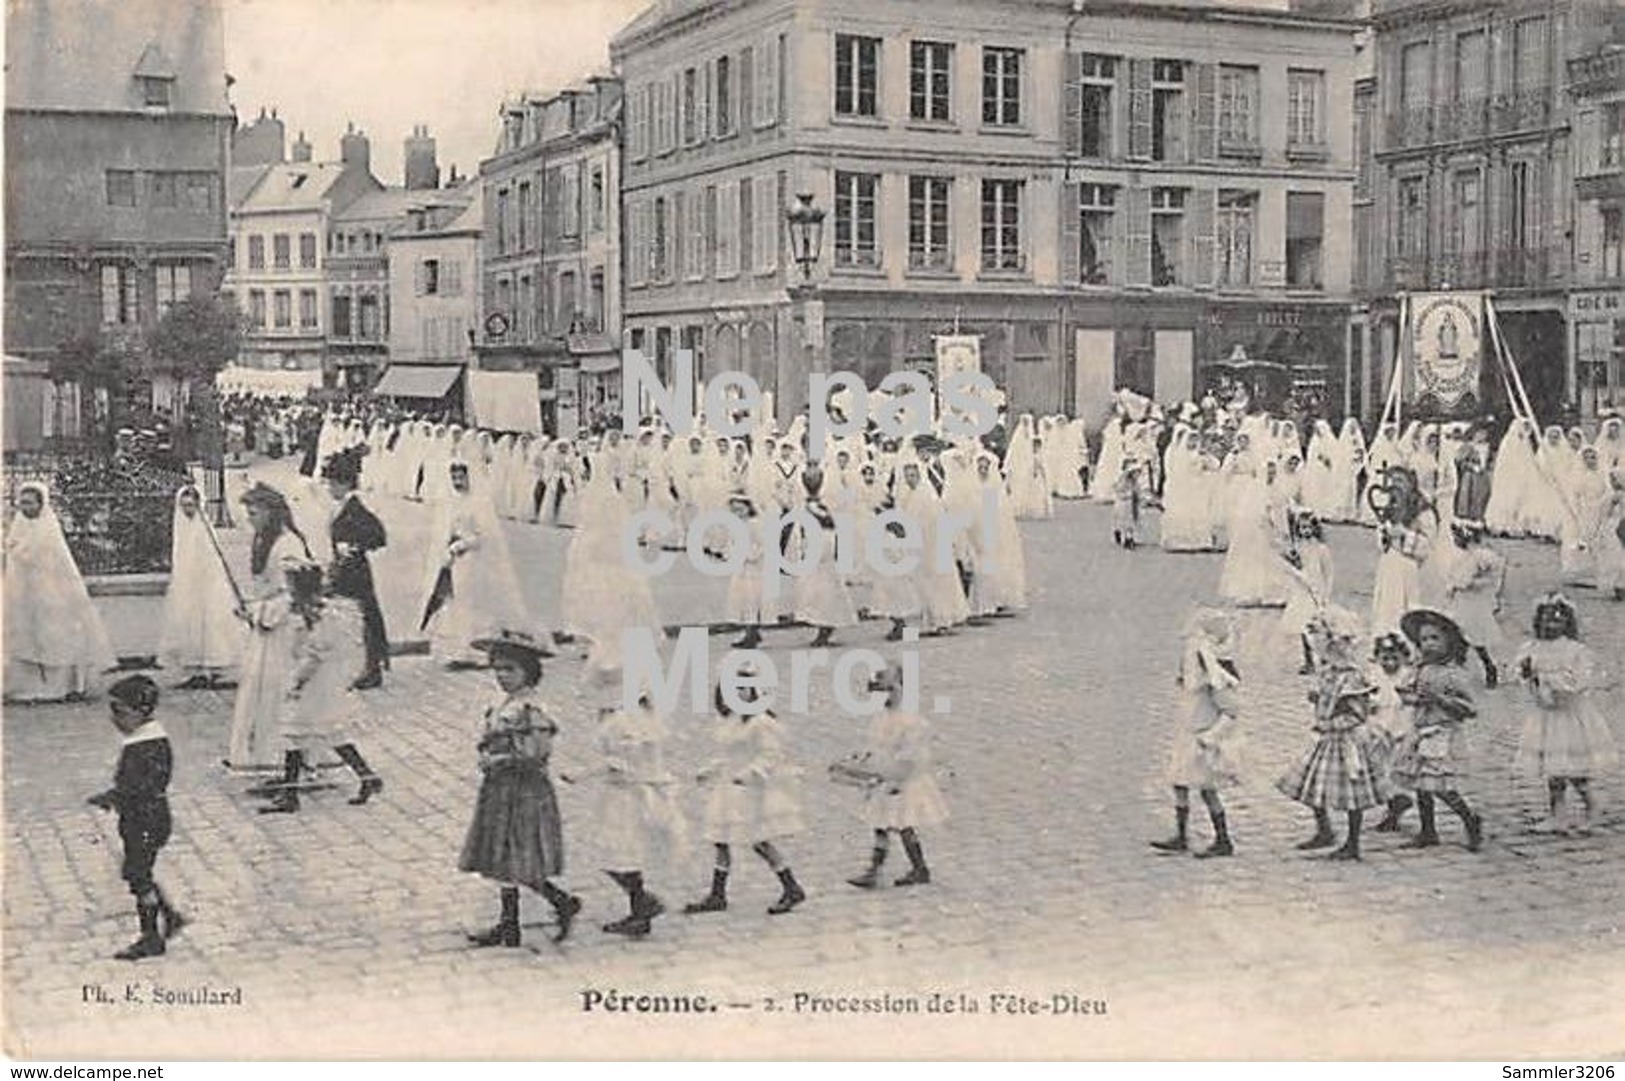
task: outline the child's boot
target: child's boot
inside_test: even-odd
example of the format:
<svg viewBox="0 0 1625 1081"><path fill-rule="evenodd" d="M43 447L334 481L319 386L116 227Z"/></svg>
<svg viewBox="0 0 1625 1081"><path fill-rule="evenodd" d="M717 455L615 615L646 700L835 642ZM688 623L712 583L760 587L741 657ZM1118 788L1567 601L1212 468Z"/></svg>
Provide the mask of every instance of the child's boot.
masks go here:
<svg viewBox="0 0 1625 1081"><path fill-rule="evenodd" d="M929 884L931 880L930 872L924 858L923 849L915 832L910 829L902 832L901 837L905 851L910 861L911 867L909 872L895 881L894 885L900 887Z"/></svg>
<svg viewBox="0 0 1625 1081"><path fill-rule="evenodd" d="M1400 794L1392 797L1388 800L1386 812L1384 818L1373 828L1375 832L1387 833L1399 831L1402 816L1414 804L1410 797Z"/></svg>
<svg viewBox="0 0 1625 1081"><path fill-rule="evenodd" d="M778 871L777 875L781 883L781 894L777 901L767 910L770 915L784 914L792 910L806 899L806 894L797 881L791 869L786 866Z"/></svg>
<svg viewBox="0 0 1625 1081"><path fill-rule="evenodd" d="M189 922L184 915L172 906L160 888L155 888L163 938L167 940L179 934Z"/></svg>
<svg viewBox="0 0 1625 1081"><path fill-rule="evenodd" d="M1440 845L1436 827L1434 798L1431 793L1423 792L1418 795L1417 806L1421 829L1417 835L1399 847L1413 849L1434 847Z"/></svg>
<svg viewBox="0 0 1625 1081"><path fill-rule="evenodd" d="M285 751L283 777L281 783L276 788L269 805L259 809L260 814L296 813L301 808L298 787L304 771L303 751L298 750Z"/></svg>
<svg viewBox="0 0 1625 1081"><path fill-rule="evenodd" d="M149 957L160 956L166 952L165 941L158 929L159 917L159 905L155 899L139 898L137 904L140 927L140 938L129 946L117 952L114 957L119 960L134 961Z"/></svg>
<svg viewBox="0 0 1625 1081"><path fill-rule="evenodd" d="M1348 831L1344 844L1328 855L1328 859L1336 861L1360 861L1360 834L1362 822L1362 812L1358 810L1347 811Z"/></svg>
<svg viewBox="0 0 1625 1081"><path fill-rule="evenodd" d="M468 936L470 943L477 947L518 947L521 943L519 892L516 887L503 887L500 892L501 913L498 923L486 931Z"/></svg>
<svg viewBox="0 0 1625 1081"><path fill-rule="evenodd" d="M721 868L714 868L710 892L705 898L685 906L684 913L689 915L725 911L727 907L726 891L729 872Z"/></svg>
<svg viewBox="0 0 1625 1081"><path fill-rule="evenodd" d="M1328 812L1321 808L1315 808L1316 832L1312 837L1296 845L1297 849L1307 851L1330 847L1335 843L1335 837L1332 831Z"/></svg>
<svg viewBox="0 0 1625 1081"><path fill-rule="evenodd" d="M1228 831L1226 815L1221 811L1209 811L1215 834L1215 839L1209 848L1195 854L1199 858L1228 857L1234 855L1234 847Z"/></svg>
<svg viewBox="0 0 1625 1081"><path fill-rule="evenodd" d="M370 767L354 744L346 743L334 748L336 754L357 776L361 783L358 794L349 801L351 805L365 805L372 796L383 790L384 782Z"/></svg>
<svg viewBox="0 0 1625 1081"><path fill-rule="evenodd" d="M872 849L870 865L865 872L848 879L848 883L853 886L864 889L874 889L879 883L878 877L880 868L885 862L887 851L885 847L877 845Z"/></svg>
<svg viewBox="0 0 1625 1081"><path fill-rule="evenodd" d="M1151 847L1162 852L1173 853L1184 852L1188 850L1188 823L1190 811L1188 806L1179 806L1175 808L1176 828L1175 835L1167 840L1151 842Z"/></svg>

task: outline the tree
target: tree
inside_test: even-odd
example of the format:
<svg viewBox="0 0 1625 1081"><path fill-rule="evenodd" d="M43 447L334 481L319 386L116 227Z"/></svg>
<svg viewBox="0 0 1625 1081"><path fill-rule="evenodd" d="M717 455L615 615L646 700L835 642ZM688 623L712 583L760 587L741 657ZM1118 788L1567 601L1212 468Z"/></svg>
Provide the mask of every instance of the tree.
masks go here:
<svg viewBox="0 0 1625 1081"><path fill-rule="evenodd" d="M243 333L243 314L217 296L199 295L173 304L148 335L147 355L150 366L171 372L187 384L190 409L187 418L188 433L207 469L223 468L223 424L214 387L214 376L239 354Z"/></svg>

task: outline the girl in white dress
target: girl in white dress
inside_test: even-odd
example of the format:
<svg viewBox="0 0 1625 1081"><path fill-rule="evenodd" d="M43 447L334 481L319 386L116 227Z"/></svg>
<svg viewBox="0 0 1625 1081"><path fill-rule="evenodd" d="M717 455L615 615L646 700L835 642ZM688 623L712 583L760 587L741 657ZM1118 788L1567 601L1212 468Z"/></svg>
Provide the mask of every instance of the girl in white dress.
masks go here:
<svg viewBox="0 0 1625 1081"><path fill-rule="evenodd" d="M18 487L17 512L9 523L5 543L4 604L5 700L19 702L71 701L97 689L103 674L117 665L113 647L69 549L60 522L51 507L45 486L31 481Z"/></svg>
<svg viewBox="0 0 1625 1081"><path fill-rule="evenodd" d="M1532 422L1524 418L1517 418L1512 422L1497 448L1491 472L1491 491L1484 513L1484 521L1489 529L1502 536L1520 536L1527 530L1523 509L1524 493L1534 481L1534 428Z"/></svg>
<svg viewBox="0 0 1625 1081"><path fill-rule="evenodd" d="M770 916L787 913L806 900L806 894L778 847L784 840L804 831L799 785L800 771L790 763L785 751L783 733L776 717L767 711L737 715L725 700L720 684L713 693L716 712L710 735L718 755L699 772L698 780L706 792L703 817L704 836L714 845L714 864L710 891L703 899L685 906L685 915L725 911L733 845L747 844L775 873L781 884L780 897L766 910ZM753 688L739 687L740 698L753 703L756 696Z"/></svg>
<svg viewBox="0 0 1625 1081"><path fill-rule="evenodd" d="M991 502L995 524L992 548L987 547L981 526L974 527L969 535L974 547L974 566L970 598L971 611L977 616L1011 615L1027 606L1027 588L1022 540L1009 496L993 455L985 451L978 454L976 461L977 479L984 505Z"/></svg>
<svg viewBox="0 0 1625 1081"><path fill-rule="evenodd" d="M1274 607L1284 604L1284 579L1280 555L1285 537L1278 536L1271 501L1272 480L1276 465L1272 460L1265 465L1262 476L1251 474L1249 463L1241 462L1232 480L1230 512L1227 531L1229 543L1218 589L1220 597L1241 607Z"/></svg>
<svg viewBox="0 0 1625 1081"><path fill-rule="evenodd" d="M822 486L823 474L820 466L809 464L801 477L808 492L802 509L816 521L821 538L811 536L811 530L801 524L793 524L788 528L789 540L786 563L798 565L816 554L818 560L806 572L793 577L793 607L797 620L817 629L809 648L815 649L830 645L836 630L856 626L858 621L856 609L836 564L836 523L830 511L811 494Z"/></svg>
<svg viewBox="0 0 1625 1081"><path fill-rule="evenodd" d="M214 687L239 656L243 626L235 612L239 602L219 545L203 511L200 492L189 484L176 492L172 540L171 573L163 611L158 654L162 668L187 674L180 689Z"/></svg>
<svg viewBox="0 0 1625 1081"><path fill-rule="evenodd" d="M942 501L929 481L925 479L919 461L906 461L902 467L902 480L898 487L896 502L899 511L907 517L911 528L921 535L920 559L916 579L922 612L921 629L924 635L938 635L947 633L970 618L970 609L958 571L951 558L952 545L946 546L950 558L944 559L938 538L944 526Z"/></svg>
<svg viewBox="0 0 1625 1081"><path fill-rule="evenodd" d="M1597 585L1598 569L1597 555L1608 538L1604 534L1613 504L1612 491L1607 476L1601 471L1598 450L1590 446L1583 448L1572 470L1561 534L1560 568L1565 584L1591 586Z"/></svg>
<svg viewBox="0 0 1625 1081"><path fill-rule="evenodd" d="M1360 472L1365 467L1366 445L1362 429L1355 417L1346 418L1332 454L1332 469L1333 505L1329 519L1335 522L1357 522L1360 518Z"/></svg>
<svg viewBox="0 0 1625 1081"><path fill-rule="evenodd" d="M1373 635L1400 633L1400 619L1406 612L1422 607L1421 567L1431 555L1437 526L1435 514L1422 505L1413 474L1406 468L1390 468L1383 483L1391 485L1391 495L1378 530L1379 555L1374 576L1371 627Z"/></svg>
<svg viewBox="0 0 1625 1081"><path fill-rule="evenodd" d="M1302 498L1302 502L1324 520L1334 520L1338 510L1339 494L1336 458L1341 448L1328 422L1316 419L1306 454Z"/></svg>
<svg viewBox="0 0 1625 1081"><path fill-rule="evenodd" d="M917 830L939 824L948 818L948 809L936 780L931 754L929 725L922 716L902 710L903 676L900 666L894 664L873 676L868 689L886 694L886 705L871 723L865 750L851 761L853 765L872 774L873 780L866 791L863 815L874 836L870 862L865 871L847 881L862 890L879 886L879 874L888 854L890 832L897 832L911 864L911 870L893 883L899 887L929 884L931 877Z"/></svg>

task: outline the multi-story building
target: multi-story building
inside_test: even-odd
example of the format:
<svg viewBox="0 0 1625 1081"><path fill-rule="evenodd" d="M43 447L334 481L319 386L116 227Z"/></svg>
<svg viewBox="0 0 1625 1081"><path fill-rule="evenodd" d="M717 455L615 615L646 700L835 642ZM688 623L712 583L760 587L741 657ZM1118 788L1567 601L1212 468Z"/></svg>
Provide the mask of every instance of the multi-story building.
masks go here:
<svg viewBox="0 0 1625 1081"><path fill-rule="evenodd" d="M1369 119L1371 140L1369 204L1360 289L1369 301L1370 384L1365 392L1378 406L1400 333L1396 326L1400 292L1439 289L1493 290L1500 331L1522 374L1538 416L1549 418L1580 406L1576 374L1577 336L1569 332L1571 295L1581 277L1576 211L1575 103L1565 85L1570 74L1587 70L1567 63L1621 16L1614 0L1374 0L1375 90ZM1484 381L1489 408L1504 412L1500 379Z"/></svg>
<svg viewBox="0 0 1625 1081"><path fill-rule="evenodd" d="M405 225L391 234L389 262L389 307L392 314L389 327L388 352L391 364L460 367L468 364L482 316L479 303L480 247L483 219L478 185L470 183L459 189L446 192L433 204L413 207L407 212Z"/></svg>
<svg viewBox="0 0 1625 1081"><path fill-rule="evenodd" d="M366 137L352 129L342 138L339 162L312 162L302 136L293 161L282 162L278 137L274 161L233 168L232 263L224 285L248 319L239 363L247 367L325 372L329 333L336 313L328 304L329 265L336 255L329 239L335 217L353 204L384 187L371 173ZM378 342L382 343L382 323L378 323Z"/></svg>
<svg viewBox="0 0 1625 1081"><path fill-rule="evenodd" d="M1625 20L1620 20L1612 34L1597 36L1596 47L1568 61L1568 85L1575 111L1575 282L1570 292L1568 314L1572 332L1573 382L1581 415L1591 417L1607 410L1625 410L1625 272L1621 266L1625 241L1625 53Z"/></svg>
<svg viewBox="0 0 1625 1081"><path fill-rule="evenodd" d="M1344 403L1351 254L1353 23L1285 7L1050 0L956 0L931 6L928 27L909 0L657 4L616 36L610 51L626 90L624 197L628 340L664 368L675 350L692 350L702 375L738 368L775 393L782 414L805 407L810 370L853 369L874 386L887 371L931 364L937 334L980 334L983 370L1007 391L1013 408L1101 417L1112 389L1125 385L1171 402L1193 396L1237 353L1297 370L1298 382L1321 387L1334 414ZM827 212L815 300L802 301L786 228L787 206L803 191Z"/></svg>
<svg viewBox="0 0 1625 1081"><path fill-rule="evenodd" d="M82 434L81 420L108 413L108 386L87 397L61 362L68 356L102 355L129 361L142 357L144 337L170 305L193 294L216 291L227 250L226 173L233 119L226 97L222 12L219 0L178 0L174 3L108 5L89 0L25 0L7 7L5 99L5 352L34 362L31 386L12 388L40 401L27 440ZM152 385L154 406L174 403L175 382L161 378Z"/></svg>
<svg viewBox="0 0 1625 1081"><path fill-rule="evenodd" d="M480 166L484 220L481 280L484 312L478 346L479 366L491 370L537 370L544 426L567 435L597 416L618 415L622 282L619 125L622 105L619 81L595 77L581 86L552 95L528 95L504 106L498 152Z"/></svg>

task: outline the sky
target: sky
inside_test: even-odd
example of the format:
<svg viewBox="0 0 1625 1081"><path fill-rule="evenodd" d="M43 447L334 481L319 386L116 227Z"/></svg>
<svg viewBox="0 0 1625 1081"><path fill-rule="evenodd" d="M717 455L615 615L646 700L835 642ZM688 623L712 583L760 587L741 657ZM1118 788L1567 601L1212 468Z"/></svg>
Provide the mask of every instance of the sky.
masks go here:
<svg viewBox="0 0 1625 1081"><path fill-rule="evenodd" d="M454 162L462 175L472 175L496 145L500 103L522 91L550 92L608 68L608 39L653 0L224 0L227 70L236 79L230 95L243 122L253 121L262 107L274 108L286 125L289 146L303 128L318 160L337 160L339 138L350 121L370 137L373 172L388 184L401 183L402 142L415 124L427 124L434 135L443 178Z"/></svg>

